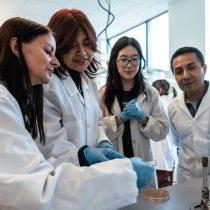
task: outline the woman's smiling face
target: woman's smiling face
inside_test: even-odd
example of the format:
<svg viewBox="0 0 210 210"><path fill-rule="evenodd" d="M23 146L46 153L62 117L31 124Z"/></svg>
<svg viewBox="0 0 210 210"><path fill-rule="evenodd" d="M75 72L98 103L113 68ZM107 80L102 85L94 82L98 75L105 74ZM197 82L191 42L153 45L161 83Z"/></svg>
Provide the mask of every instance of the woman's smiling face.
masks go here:
<svg viewBox="0 0 210 210"><path fill-rule="evenodd" d="M140 63L139 56L137 49L132 46L129 45L119 51L118 56L116 62L118 71L120 75L123 80L133 80L138 71Z"/></svg>
<svg viewBox="0 0 210 210"><path fill-rule="evenodd" d="M39 36L32 41L28 43L22 43L22 50L23 54L29 73L32 85L40 84L49 82L49 79L54 69L60 65L56 57L55 56L56 45L55 40L52 34L48 33L49 34L41 35Z"/></svg>
<svg viewBox="0 0 210 210"><path fill-rule="evenodd" d="M85 70L86 70L93 58L94 52L91 47L90 41L89 40L86 34L83 30L80 30L76 41L72 48L65 54L62 57L64 64L71 69L77 71L82 72Z"/></svg>

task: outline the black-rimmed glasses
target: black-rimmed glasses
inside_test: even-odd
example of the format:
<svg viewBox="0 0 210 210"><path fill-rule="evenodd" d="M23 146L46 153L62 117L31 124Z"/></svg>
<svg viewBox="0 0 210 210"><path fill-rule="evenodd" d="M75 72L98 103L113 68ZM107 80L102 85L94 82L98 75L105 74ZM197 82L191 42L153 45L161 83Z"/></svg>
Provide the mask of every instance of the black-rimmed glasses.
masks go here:
<svg viewBox="0 0 210 210"><path fill-rule="evenodd" d="M117 59L117 61L120 66L121 67L125 67L130 63L134 66L138 66L140 64L140 60L139 57L136 56L134 57L127 58L125 57Z"/></svg>

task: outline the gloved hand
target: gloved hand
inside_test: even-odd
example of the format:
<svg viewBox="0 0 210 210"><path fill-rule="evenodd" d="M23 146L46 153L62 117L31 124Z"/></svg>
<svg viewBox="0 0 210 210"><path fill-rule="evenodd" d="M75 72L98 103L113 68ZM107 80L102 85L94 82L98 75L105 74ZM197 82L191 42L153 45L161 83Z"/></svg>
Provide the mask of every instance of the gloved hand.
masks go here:
<svg viewBox="0 0 210 210"><path fill-rule="evenodd" d="M145 119L147 115L145 113L141 108L138 101L135 98L133 101L132 99L129 103L129 104L126 105L125 110L126 113L129 113L131 118L133 117L140 121L141 122Z"/></svg>
<svg viewBox="0 0 210 210"><path fill-rule="evenodd" d="M116 150L113 145L113 144L108 141L109 140L104 140L100 142L99 142L96 147L99 148L109 148L115 150Z"/></svg>
<svg viewBox="0 0 210 210"><path fill-rule="evenodd" d="M130 119L130 115L129 111L126 110L126 112L123 108L123 110L119 115L120 118L125 122Z"/></svg>
<svg viewBox="0 0 210 210"><path fill-rule="evenodd" d="M84 156L89 165L93 164L110 160L118 158L124 158L124 156L118 152L112 149L108 148L95 148L87 146L83 151L84 152Z"/></svg>
<svg viewBox="0 0 210 210"><path fill-rule="evenodd" d="M127 107L131 104L133 103L131 102L135 100L136 102L136 99L132 99L134 100L129 101L123 109L123 110L119 115L120 117L124 122L130 119L131 118L130 114L130 110L127 109Z"/></svg>
<svg viewBox="0 0 210 210"><path fill-rule="evenodd" d="M132 162L133 168L137 175L137 187L140 189L145 187L149 185L151 184L149 183L153 183L156 181L154 181L156 177L155 176L155 170L154 165L150 164L152 163L142 161L142 159L138 157L132 157L134 158L130 158L131 162Z"/></svg>

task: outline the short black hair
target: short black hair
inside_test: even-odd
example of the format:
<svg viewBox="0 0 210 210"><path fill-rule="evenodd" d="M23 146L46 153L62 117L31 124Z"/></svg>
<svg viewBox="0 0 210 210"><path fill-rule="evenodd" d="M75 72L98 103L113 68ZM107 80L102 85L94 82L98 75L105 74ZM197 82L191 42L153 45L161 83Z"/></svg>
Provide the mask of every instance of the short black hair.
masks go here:
<svg viewBox="0 0 210 210"><path fill-rule="evenodd" d="M205 64L204 57L201 51L194 47L184 47L180 48L177 50L175 52L172 56L170 62L171 69L174 74L173 69L172 63L175 58L181 55L190 53L194 53L201 64L203 66Z"/></svg>

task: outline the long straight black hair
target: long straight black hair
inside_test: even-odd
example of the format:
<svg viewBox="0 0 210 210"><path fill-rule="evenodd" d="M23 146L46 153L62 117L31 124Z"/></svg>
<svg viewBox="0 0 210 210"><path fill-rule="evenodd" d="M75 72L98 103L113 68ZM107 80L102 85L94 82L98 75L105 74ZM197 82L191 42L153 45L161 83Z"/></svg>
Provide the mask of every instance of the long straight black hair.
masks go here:
<svg viewBox="0 0 210 210"><path fill-rule="evenodd" d="M113 114L111 110L113 104L116 97L120 100L122 100L123 94L123 88L120 74L118 73L116 61L119 53L122 49L128 46L130 46L134 47L137 51L139 55L140 63L139 67L138 72L134 78L134 85L131 91L134 93L134 97L138 97L139 94L145 90L144 78L142 72L143 67L144 68L145 64L145 60L143 56L142 50L140 45L136 39L124 36L119 39L114 45L111 52L109 61L107 77L106 86L104 97L104 101L105 105L110 113L111 114Z"/></svg>
<svg viewBox="0 0 210 210"><path fill-rule="evenodd" d="M27 65L22 51L22 43L29 43L34 40L38 36L47 34L51 32L48 28L35 22L23 18L17 17L9 19L1 25L0 30L0 78L6 85L11 94L14 96L18 103L22 112L25 125L25 127L35 140L39 133L41 143L45 144L45 136L43 126L43 90L41 85L32 86ZM11 49L10 44L11 39L15 37L17 38L17 40L19 57L16 56Z"/></svg>

